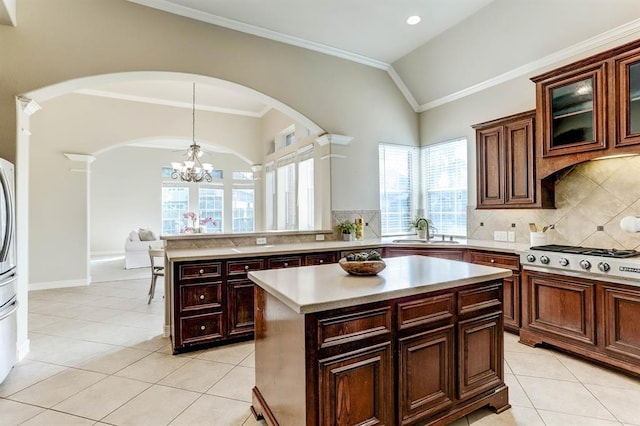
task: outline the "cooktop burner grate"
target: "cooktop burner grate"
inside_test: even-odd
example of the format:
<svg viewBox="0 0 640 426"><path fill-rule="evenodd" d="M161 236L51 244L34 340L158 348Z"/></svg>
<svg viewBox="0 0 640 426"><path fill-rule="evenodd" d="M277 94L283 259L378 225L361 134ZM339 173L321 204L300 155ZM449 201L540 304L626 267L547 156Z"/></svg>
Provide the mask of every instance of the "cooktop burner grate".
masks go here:
<svg viewBox="0 0 640 426"><path fill-rule="evenodd" d="M529 249L533 250L546 251L564 253L568 253L588 255L604 257L621 258L625 258L634 257L640 255L640 252L633 250L621 250L613 248L609 249L592 248L575 246L557 245L550 244L550 245L533 246Z"/></svg>

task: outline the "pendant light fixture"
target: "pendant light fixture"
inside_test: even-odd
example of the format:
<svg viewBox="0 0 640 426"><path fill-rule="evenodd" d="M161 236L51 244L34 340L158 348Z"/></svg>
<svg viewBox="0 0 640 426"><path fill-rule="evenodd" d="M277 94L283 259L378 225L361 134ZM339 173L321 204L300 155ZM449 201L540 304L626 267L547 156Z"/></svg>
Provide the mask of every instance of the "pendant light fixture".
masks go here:
<svg viewBox="0 0 640 426"><path fill-rule="evenodd" d="M186 182L191 182L198 183L203 181L212 182L211 172L214 170L212 164L206 163L201 163L200 158L204 153L196 142L195 137L195 83L193 83L193 91L192 138L192 143L186 152L188 159L183 162L172 162L172 170L171 177Z"/></svg>

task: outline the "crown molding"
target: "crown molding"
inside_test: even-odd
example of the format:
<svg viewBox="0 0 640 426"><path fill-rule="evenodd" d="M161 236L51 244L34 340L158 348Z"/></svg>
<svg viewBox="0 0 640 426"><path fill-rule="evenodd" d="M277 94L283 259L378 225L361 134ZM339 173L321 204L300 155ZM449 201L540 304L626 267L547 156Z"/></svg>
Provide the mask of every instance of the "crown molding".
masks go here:
<svg viewBox="0 0 640 426"><path fill-rule="evenodd" d="M353 139L354 137L335 134L326 134L316 138L316 142L321 146L325 146L329 144L334 145L340 145L345 146L349 144Z"/></svg>
<svg viewBox="0 0 640 426"><path fill-rule="evenodd" d="M83 162L89 164L90 164L94 161L95 161L96 157L91 155L82 154L64 153L65 157L67 157L70 161L79 162Z"/></svg>
<svg viewBox="0 0 640 426"><path fill-rule="evenodd" d="M415 98L410 91L401 78L394 69L392 65L389 65L387 71L390 76L398 88L404 96L408 102L415 112L418 112L419 105Z"/></svg>
<svg viewBox="0 0 640 426"><path fill-rule="evenodd" d="M417 112L422 112L471 95L506 82L525 75L531 74L543 68L597 48L607 44L635 34L640 32L640 17L630 22L617 27L583 41L511 70L484 81L448 95L421 105L418 107Z"/></svg>
<svg viewBox="0 0 640 426"><path fill-rule="evenodd" d="M162 0L128 0L128 1L178 15L223 27L292 45L338 57L373 67L385 70L390 66L387 63L362 55L336 48L323 44L303 39L238 21L199 11L193 9L185 6L178 5Z"/></svg>

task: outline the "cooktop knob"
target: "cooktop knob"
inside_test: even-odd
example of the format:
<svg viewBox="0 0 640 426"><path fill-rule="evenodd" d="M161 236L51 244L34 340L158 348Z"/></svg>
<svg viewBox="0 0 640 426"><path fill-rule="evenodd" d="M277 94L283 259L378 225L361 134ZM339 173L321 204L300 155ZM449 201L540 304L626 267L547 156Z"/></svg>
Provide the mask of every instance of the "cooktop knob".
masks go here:
<svg viewBox="0 0 640 426"><path fill-rule="evenodd" d="M531 254L528 254L526 257L527 261L530 262L534 262L536 259L535 255Z"/></svg>
<svg viewBox="0 0 640 426"><path fill-rule="evenodd" d="M581 268L585 270L589 270L591 268L591 264L588 260L584 259L586 260L581 260L580 263Z"/></svg>
<svg viewBox="0 0 640 426"><path fill-rule="evenodd" d="M549 264L550 260L548 256L544 255L543 254L540 258L540 262L543 264Z"/></svg>
<svg viewBox="0 0 640 426"><path fill-rule="evenodd" d="M569 264L569 260L565 258L560 258L559 260L559 264L562 266L567 266Z"/></svg>
<svg viewBox="0 0 640 426"><path fill-rule="evenodd" d="M610 266L608 263L604 262L599 262L598 265L598 269L602 272L607 272L610 270Z"/></svg>

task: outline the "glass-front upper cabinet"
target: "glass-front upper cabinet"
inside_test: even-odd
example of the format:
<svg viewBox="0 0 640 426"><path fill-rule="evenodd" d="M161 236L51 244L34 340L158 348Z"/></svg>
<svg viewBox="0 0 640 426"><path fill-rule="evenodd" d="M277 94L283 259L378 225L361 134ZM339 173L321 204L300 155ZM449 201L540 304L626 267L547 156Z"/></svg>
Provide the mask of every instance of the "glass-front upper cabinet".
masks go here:
<svg viewBox="0 0 640 426"><path fill-rule="evenodd" d="M606 127L605 123L607 98L606 91L605 64L600 64L596 67L592 67L558 75L554 75L540 81L536 81L538 94L538 110L542 118L543 142L543 157L547 157L602 149L606 148Z"/></svg>
<svg viewBox="0 0 640 426"><path fill-rule="evenodd" d="M616 145L620 146L640 144L640 51L625 57L616 61L616 74L618 98L618 136Z"/></svg>

